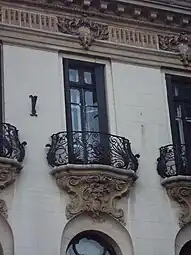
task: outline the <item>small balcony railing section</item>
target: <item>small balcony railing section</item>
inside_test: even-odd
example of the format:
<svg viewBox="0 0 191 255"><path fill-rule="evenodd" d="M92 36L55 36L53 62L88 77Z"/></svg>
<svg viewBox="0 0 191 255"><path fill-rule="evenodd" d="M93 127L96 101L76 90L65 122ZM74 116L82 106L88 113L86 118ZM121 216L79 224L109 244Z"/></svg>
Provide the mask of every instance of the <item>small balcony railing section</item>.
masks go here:
<svg viewBox="0 0 191 255"><path fill-rule="evenodd" d="M60 132L51 136L52 143L45 146L50 148L47 155L47 161L52 167L56 167L69 164L95 164L108 165L117 168L127 169L131 170L136 171L138 167L138 159L139 155L135 155L132 153L130 144L129 140L123 137L107 134L96 132Z"/></svg>
<svg viewBox="0 0 191 255"><path fill-rule="evenodd" d="M18 135L18 131L15 126L5 123L1 123L0 126L0 157L17 160L18 162L22 162L25 156L25 148L26 142L20 143Z"/></svg>
<svg viewBox="0 0 191 255"><path fill-rule="evenodd" d="M191 170L189 167L191 164L188 159L188 154L185 145L179 145L181 146L173 145L168 145L160 148L160 156L157 160L158 162L157 166L157 170L159 174L162 178L180 175L188 176L191 175Z"/></svg>

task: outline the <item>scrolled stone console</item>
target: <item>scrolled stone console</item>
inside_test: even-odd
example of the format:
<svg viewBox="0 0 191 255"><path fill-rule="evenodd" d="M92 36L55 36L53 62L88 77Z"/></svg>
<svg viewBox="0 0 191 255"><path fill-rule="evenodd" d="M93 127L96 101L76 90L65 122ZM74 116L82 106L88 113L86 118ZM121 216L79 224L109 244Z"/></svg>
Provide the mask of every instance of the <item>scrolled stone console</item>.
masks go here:
<svg viewBox="0 0 191 255"><path fill-rule="evenodd" d="M69 164L69 165L58 167L51 172L60 188L68 193L69 197L69 203L66 207L66 216L68 220L86 211L95 221L104 221L104 214L108 214L123 224L125 224L124 212L123 209L117 207L117 200L120 200L123 196L127 195L132 187L134 182L137 178L137 176L133 170L118 169L110 166L98 165L73 165Z"/></svg>
<svg viewBox="0 0 191 255"><path fill-rule="evenodd" d="M180 209L179 222L180 226L182 227L188 223L191 222L191 176L182 176L178 175L180 176L174 176L163 179L161 183L166 189L168 196L174 200L180 205Z"/></svg>
<svg viewBox="0 0 191 255"><path fill-rule="evenodd" d="M14 183L16 179L18 173L20 172L22 168L22 164L17 161L13 159L3 158L5 157L0 157L0 192L1 192L7 187ZM7 218L8 216L7 211L7 207L6 202L2 199L0 199L0 214Z"/></svg>

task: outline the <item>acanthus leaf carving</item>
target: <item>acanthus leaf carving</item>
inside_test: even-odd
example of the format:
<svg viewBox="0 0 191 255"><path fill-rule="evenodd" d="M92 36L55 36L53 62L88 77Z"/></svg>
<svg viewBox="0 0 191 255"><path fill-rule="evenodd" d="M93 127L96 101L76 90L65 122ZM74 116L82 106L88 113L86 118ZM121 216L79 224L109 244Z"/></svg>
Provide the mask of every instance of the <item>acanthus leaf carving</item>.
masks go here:
<svg viewBox="0 0 191 255"><path fill-rule="evenodd" d="M101 173L93 173L89 174L85 173L76 174L71 174L64 172L58 172L54 174L58 186L69 194L70 199L69 203L66 207L66 215L67 219L72 218L86 211L95 221L104 221L104 214L108 214L119 221L123 224L125 224L124 213L123 209L116 207L117 203L116 204L117 200L128 194L133 183L135 179L131 176L127 177L125 180L120 178Z"/></svg>
<svg viewBox="0 0 191 255"><path fill-rule="evenodd" d="M0 192L1 192L7 187L15 182L17 174L19 173L22 167L23 166L19 163L9 159L0 157ZM6 218L8 217L8 212L6 202L2 199L0 199L0 214Z"/></svg>
<svg viewBox="0 0 191 255"><path fill-rule="evenodd" d="M183 32L178 35L175 36L173 35L168 36L164 35L159 35L159 47L161 50L177 52L178 53L180 57L180 61L186 66L188 66L191 61L191 41L187 34Z"/></svg>
<svg viewBox="0 0 191 255"><path fill-rule="evenodd" d="M108 26L100 23L94 22L90 20L85 16L82 18L70 18L58 17L58 28L60 32L67 34L78 36L80 43L86 51L87 50L88 50L90 46L91 46L95 39L102 40L108 40L109 38L109 33Z"/></svg>
<svg viewBox="0 0 191 255"><path fill-rule="evenodd" d="M177 181L170 182L165 184L164 185L167 191L167 194L180 205L180 209L179 222L180 226L182 227L188 223L191 222L191 181L181 181L177 180Z"/></svg>
<svg viewBox="0 0 191 255"><path fill-rule="evenodd" d="M0 199L0 214L6 218L8 217L8 213L7 206L4 200L2 199Z"/></svg>
<svg viewBox="0 0 191 255"><path fill-rule="evenodd" d="M1 190L5 188L13 183L14 183L14 182L16 178L16 174L15 172L10 170L10 165L6 165L0 164L0 188Z"/></svg>

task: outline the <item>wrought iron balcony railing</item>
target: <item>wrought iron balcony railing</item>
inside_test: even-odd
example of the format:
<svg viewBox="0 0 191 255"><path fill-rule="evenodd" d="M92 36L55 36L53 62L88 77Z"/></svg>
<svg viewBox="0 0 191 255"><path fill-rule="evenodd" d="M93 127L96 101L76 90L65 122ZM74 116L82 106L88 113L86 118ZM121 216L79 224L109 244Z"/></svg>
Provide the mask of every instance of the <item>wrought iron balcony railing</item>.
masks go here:
<svg viewBox="0 0 191 255"><path fill-rule="evenodd" d="M191 169L189 169L189 165L191 165L189 162L187 154L186 146L184 145L179 145L181 146L175 145L168 145L160 148L160 156L157 160L158 162L157 166L157 170L159 174L162 178L180 175L191 175Z"/></svg>
<svg viewBox="0 0 191 255"><path fill-rule="evenodd" d="M20 143L18 135L18 130L12 125L6 123L2 123L1 125L0 123L0 157L3 157L16 160L19 162L22 162L25 156L25 150L24 146L26 145L26 142Z"/></svg>
<svg viewBox="0 0 191 255"><path fill-rule="evenodd" d="M113 135L96 132L60 132L51 136L52 143L45 146L50 148L47 155L47 160L49 164L53 167L69 164L96 164L109 165L117 168L121 168L136 171L138 167L138 159L139 155L134 155L131 150L130 142L126 138Z"/></svg>

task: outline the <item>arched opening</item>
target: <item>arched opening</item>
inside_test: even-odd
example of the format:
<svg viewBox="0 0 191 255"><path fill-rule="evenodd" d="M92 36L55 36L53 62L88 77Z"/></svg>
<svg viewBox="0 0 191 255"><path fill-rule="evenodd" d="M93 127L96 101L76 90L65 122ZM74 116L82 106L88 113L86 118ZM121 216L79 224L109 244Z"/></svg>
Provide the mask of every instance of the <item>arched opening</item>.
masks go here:
<svg viewBox="0 0 191 255"><path fill-rule="evenodd" d="M104 234L98 231L84 231L75 236L71 241L68 247L67 251L67 255L90 255L88 254L95 255L117 255L115 251L115 248L113 247L111 242L109 242L109 237Z"/></svg>
<svg viewBox="0 0 191 255"><path fill-rule="evenodd" d="M191 253L191 240L187 242L182 248L180 252L180 255L190 255Z"/></svg>
<svg viewBox="0 0 191 255"><path fill-rule="evenodd" d="M106 215L103 222L95 221L85 213L74 218L67 223L63 231L61 240L60 255L79 255L83 254L97 255L134 255L133 246L130 234L124 226L123 226L117 221L108 215ZM83 251L84 247L86 247L86 249L90 249L87 254ZM75 243L77 248L75 252L75 247L72 247L73 243ZM105 251L102 253L100 252Z"/></svg>

